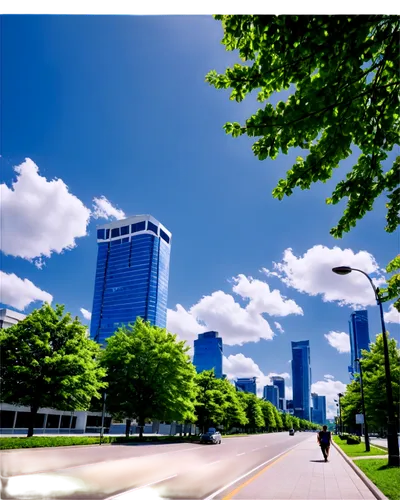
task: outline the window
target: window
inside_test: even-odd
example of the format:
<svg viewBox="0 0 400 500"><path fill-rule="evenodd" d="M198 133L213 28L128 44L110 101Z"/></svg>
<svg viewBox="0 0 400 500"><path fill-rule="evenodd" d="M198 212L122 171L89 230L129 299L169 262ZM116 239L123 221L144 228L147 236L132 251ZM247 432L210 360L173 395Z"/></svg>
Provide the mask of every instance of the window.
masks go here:
<svg viewBox="0 0 400 500"><path fill-rule="evenodd" d="M129 237L122 238L122 243L126 243L129 242Z"/></svg>
<svg viewBox="0 0 400 500"><path fill-rule="evenodd" d="M133 233L145 230L145 221L143 221L131 225L131 232Z"/></svg>
<svg viewBox="0 0 400 500"><path fill-rule="evenodd" d="M103 229L98 229L97 232L97 239L101 239L104 240L105 234L105 230Z"/></svg>
<svg viewBox="0 0 400 500"><path fill-rule="evenodd" d="M112 238L120 236L120 228L113 228L111 231L111 236Z"/></svg>
<svg viewBox="0 0 400 500"><path fill-rule="evenodd" d="M119 240L112 240L111 243L112 246L116 245L121 244L121 239L117 239Z"/></svg>
<svg viewBox="0 0 400 500"><path fill-rule="evenodd" d="M0 411L0 427L5 428L12 428L14 424L14 421L15 411L6 411L2 410L4 411Z"/></svg>
<svg viewBox="0 0 400 500"><path fill-rule="evenodd" d="M105 232L105 239L109 239L110 233L110 229L106 229Z"/></svg>
<svg viewBox="0 0 400 500"><path fill-rule="evenodd" d="M147 228L150 232L151 231L157 235L158 233L158 229L156 225L149 221L148 220L148 224Z"/></svg>
<svg viewBox="0 0 400 500"><path fill-rule="evenodd" d="M48 414L47 421L47 428L57 428L59 427L60 419L60 415L50 414Z"/></svg>
<svg viewBox="0 0 400 500"><path fill-rule="evenodd" d="M168 235L160 228L160 235L162 239L168 243L170 242L170 239Z"/></svg>
<svg viewBox="0 0 400 500"><path fill-rule="evenodd" d="M62 415L61 420L60 428L68 428L70 427L71 419L71 415Z"/></svg>
<svg viewBox="0 0 400 500"><path fill-rule="evenodd" d="M129 227L128 225L126 226L121 227L121 236L129 234Z"/></svg>

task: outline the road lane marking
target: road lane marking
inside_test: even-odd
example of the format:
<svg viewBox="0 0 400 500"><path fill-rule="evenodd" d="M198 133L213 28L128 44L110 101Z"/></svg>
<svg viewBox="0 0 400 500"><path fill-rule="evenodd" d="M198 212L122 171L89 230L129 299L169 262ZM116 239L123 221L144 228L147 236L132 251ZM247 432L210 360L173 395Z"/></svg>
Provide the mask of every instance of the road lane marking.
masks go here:
<svg viewBox="0 0 400 500"><path fill-rule="evenodd" d="M140 459L158 456L166 454L170 454L180 452L187 452L185 451L203 449L197 446L195 447L189 448L182 450L177 450L159 453L151 454L140 455L117 458L111 458L111 459L94 462L62 467L54 469L49 469L36 471L26 472L9 476L2 476L0 477L9 478L30 475L38 474L42 474L67 470L78 468L88 467L106 463L111 462L116 462L125 460Z"/></svg>
<svg viewBox="0 0 400 500"><path fill-rule="evenodd" d="M245 452L241 453L240 453L235 456L240 456L245 454Z"/></svg>
<svg viewBox="0 0 400 500"><path fill-rule="evenodd" d="M288 452L279 457L271 463L270 463L253 476L243 483L236 488L230 493L228 495L224 496L222 500L230 500L238 493L244 488L250 484L257 478L262 475L265 471L274 465L279 461L285 457L285 456L290 453Z"/></svg>
<svg viewBox="0 0 400 500"><path fill-rule="evenodd" d="M248 472L237 478L205 498L202 500L212 500L218 495L232 486L243 479L250 475L259 469L274 461L283 455L287 453L301 444L303 443L301 442L285 450L277 455L266 461L257 466Z"/></svg>
<svg viewBox="0 0 400 500"><path fill-rule="evenodd" d="M252 451L253 452L258 450L262 448L257 448L250 451Z"/></svg>
<svg viewBox="0 0 400 500"><path fill-rule="evenodd" d="M221 462L221 460L219 460L212 462L205 465L210 465L215 464Z"/></svg>
<svg viewBox="0 0 400 500"><path fill-rule="evenodd" d="M145 485L138 487L133 488L125 491L116 495L110 496L112 497L108 497L104 500L113 500L118 498L121 499L126 495L132 493L132 492L147 488L160 483L176 477L177 477L177 474L166 477L160 480L154 481Z"/></svg>

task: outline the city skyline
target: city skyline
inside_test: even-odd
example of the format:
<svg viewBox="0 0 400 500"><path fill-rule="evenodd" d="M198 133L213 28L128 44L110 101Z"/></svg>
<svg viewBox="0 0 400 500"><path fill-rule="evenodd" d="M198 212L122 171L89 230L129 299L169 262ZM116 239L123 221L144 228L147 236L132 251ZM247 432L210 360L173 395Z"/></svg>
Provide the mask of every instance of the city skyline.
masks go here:
<svg viewBox="0 0 400 500"><path fill-rule="evenodd" d="M292 369L293 391L293 398L294 412L295 416L308 420L311 420L311 390L312 380L310 356L310 344L309 340L305 340L301 341L292 341Z"/></svg>
<svg viewBox="0 0 400 500"><path fill-rule="evenodd" d="M203 81L206 74L215 67L219 71L237 61L236 53L226 51L220 43L222 26L210 17L135 17L4 16L3 25L2 185L3 226L2 231L2 306L27 313L45 301L62 304L88 326L91 318L96 255L96 225L138 213L150 213L174 233L168 297L167 326L192 348L194 340L202 331L219 331L224 340L223 370L230 378L257 376L261 390L272 374L284 374L288 400L293 390L288 343L306 338L312 343L313 392L326 395L329 415L335 415L334 397L347 385L350 348L347 317L354 308L368 309L371 342L380 331L379 314L368 281L354 273L343 278L332 274L331 267L347 264L364 270L382 285L383 269L398 251L397 238L384 232L385 196L380 197L362 221L339 241L328 233L343 211L340 205L326 206L324 202L340 179L344 178L358 153L335 169L332 180L315 185L311 191L294 190L293 196L280 202L271 197L272 190L298 155L298 150L271 161L259 162L253 155L247 138L236 140L226 136L222 125L228 121L242 122L260 106L250 95L240 106L224 98ZM399 335L398 317L390 303L383 305L391 336ZM271 96L272 105L287 98L289 91ZM383 164L390 165L397 153L393 150ZM160 72L163 76L164 92L159 89ZM150 41L143 48L143 36Z"/></svg>

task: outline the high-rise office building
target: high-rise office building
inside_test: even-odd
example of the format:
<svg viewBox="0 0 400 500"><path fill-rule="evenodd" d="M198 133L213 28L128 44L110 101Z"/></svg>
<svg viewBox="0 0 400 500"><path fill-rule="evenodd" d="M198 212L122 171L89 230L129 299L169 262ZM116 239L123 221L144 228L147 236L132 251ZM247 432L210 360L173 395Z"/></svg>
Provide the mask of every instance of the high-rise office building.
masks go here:
<svg viewBox="0 0 400 500"><path fill-rule="evenodd" d="M368 322L368 314L367 310L360 310L352 313L349 320L349 331L351 352L351 356L349 368L350 378L352 379L354 374L359 372L358 364L355 360L361 357L361 350L363 349L369 351L369 346L370 340Z"/></svg>
<svg viewBox="0 0 400 500"><path fill-rule="evenodd" d="M310 349L309 341L292 341L292 369L293 391L293 395L294 415L297 417L310 420L311 416L310 405L311 383Z"/></svg>
<svg viewBox="0 0 400 500"><path fill-rule="evenodd" d="M326 396L320 396L315 393L311 393L312 401L312 422L322 425L326 423Z"/></svg>
<svg viewBox="0 0 400 500"><path fill-rule="evenodd" d="M283 377L279 376L272 376L271 379L273 385L277 386L279 391L278 402L278 409L284 411L286 410L285 395L285 381Z"/></svg>
<svg viewBox="0 0 400 500"><path fill-rule="evenodd" d="M278 409L279 401L279 390L277 386L275 385L266 385L265 387L264 385L263 395L264 399L270 402Z"/></svg>
<svg viewBox="0 0 400 500"><path fill-rule="evenodd" d="M150 215L142 215L116 221L99 226L97 230L98 253L91 324L91 338L103 345L106 339L112 335L121 325L135 322L136 318L140 317L154 325L165 328L166 324L171 234L164 226Z"/></svg>
<svg viewBox="0 0 400 500"><path fill-rule="evenodd" d="M238 378L235 382L236 388L240 391L251 393L256 395L257 390L256 389L256 377L253 377L249 378Z"/></svg>
<svg viewBox="0 0 400 500"><path fill-rule="evenodd" d="M194 352L193 363L198 373L202 372L202 371L214 369L215 376L218 378L223 378L222 366L223 360L223 345L222 338L220 338L218 332L210 331L198 335L198 339L194 340Z"/></svg>
<svg viewBox="0 0 400 500"><path fill-rule="evenodd" d="M286 400L286 409L287 413L291 414L292 416L294 413L293 404L293 400Z"/></svg>

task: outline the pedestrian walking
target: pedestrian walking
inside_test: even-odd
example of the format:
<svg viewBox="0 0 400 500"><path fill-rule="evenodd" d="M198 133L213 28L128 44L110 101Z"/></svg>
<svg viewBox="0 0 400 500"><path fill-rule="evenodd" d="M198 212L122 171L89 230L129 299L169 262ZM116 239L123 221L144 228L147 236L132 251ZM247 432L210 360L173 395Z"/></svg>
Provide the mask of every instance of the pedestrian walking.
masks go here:
<svg viewBox="0 0 400 500"><path fill-rule="evenodd" d="M322 431L319 432L317 438L318 444L320 445L322 453L324 457L325 462L329 461L328 460L331 442L332 442L331 433L332 432L327 431L327 427L328 426L324 425Z"/></svg>

